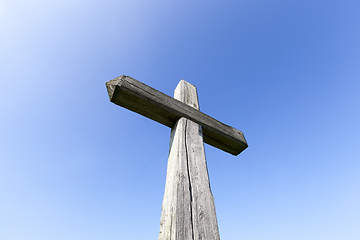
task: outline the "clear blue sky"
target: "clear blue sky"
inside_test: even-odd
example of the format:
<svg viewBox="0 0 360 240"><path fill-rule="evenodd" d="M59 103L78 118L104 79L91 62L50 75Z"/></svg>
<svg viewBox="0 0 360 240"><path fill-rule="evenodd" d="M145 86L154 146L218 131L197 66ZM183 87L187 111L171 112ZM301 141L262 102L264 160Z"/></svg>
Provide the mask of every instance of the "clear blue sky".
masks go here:
<svg viewBox="0 0 360 240"><path fill-rule="evenodd" d="M197 86L201 111L244 132L249 148L236 157L206 145L209 173L217 211L221 240L360 240L360 4L358 0L265 1L259 0L225 1L200 1L136 0L129 1L41 0L0 0L0 240L73 240L157 239L165 181L170 129L109 102L104 82L122 75L128 75L171 96L179 80L183 79Z"/></svg>

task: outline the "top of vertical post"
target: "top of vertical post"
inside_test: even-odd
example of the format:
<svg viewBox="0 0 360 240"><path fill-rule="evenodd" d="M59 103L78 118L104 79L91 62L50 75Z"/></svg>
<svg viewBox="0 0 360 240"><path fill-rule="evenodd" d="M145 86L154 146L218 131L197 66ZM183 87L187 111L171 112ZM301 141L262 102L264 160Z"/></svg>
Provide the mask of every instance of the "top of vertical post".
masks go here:
<svg viewBox="0 0 360 240"><path fill-rule="evenodd" d="M182 79L178 84L175 90L174 91L174 98L198 110L199 110L199 103L198 99L196 86L189 83Z"/></svg>

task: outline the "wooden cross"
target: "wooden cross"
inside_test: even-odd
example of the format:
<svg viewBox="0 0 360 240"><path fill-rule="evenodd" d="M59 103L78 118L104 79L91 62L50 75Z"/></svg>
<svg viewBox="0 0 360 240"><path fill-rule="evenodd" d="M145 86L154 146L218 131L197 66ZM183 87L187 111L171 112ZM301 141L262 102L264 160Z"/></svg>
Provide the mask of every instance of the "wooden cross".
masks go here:
<svg viewBox="0 0 360 240"><path fill-rule="evenodd" d="M175 90L173 98L150 87L128 76L123 75L106 83L110 101L114 103L165 125L171 128L171 134L165 190L161 214L159 240L220 240L213 197L210 187L204 149L204 142L237 156L248 146L242 132L222 123L199 111L199 106L196 87L185 81L181 80Z"/></svg>

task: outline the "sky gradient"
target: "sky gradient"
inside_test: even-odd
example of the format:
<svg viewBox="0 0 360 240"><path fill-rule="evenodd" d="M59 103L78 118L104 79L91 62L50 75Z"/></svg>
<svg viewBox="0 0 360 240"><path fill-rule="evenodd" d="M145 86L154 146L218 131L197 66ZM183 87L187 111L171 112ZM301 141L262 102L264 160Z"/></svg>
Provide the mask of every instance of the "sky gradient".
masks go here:
<svg viewBox="0 0 360 240"><path fill-rule="evenodd" d="M244 132L249 148L236 157L205 144L211 185L217 212L221 240L360 240L360 112L360 2L351 0L273 1L196 1L134 0L130 1L38 0L0 0L0 240L73 240L157 239L165 182L170 129L146 118L110 103L104 82L125 74L171 96L181 78L197 86L201 111Z"/></svg>

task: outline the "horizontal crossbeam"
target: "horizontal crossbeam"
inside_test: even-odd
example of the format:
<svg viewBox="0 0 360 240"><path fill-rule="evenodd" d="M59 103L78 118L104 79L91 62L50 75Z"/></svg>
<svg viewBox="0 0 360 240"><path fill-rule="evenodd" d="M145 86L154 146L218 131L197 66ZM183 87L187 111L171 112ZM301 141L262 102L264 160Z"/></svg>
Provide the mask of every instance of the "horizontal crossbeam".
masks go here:
<svg viewBox="0 0 360 240"><path fill-rule="evenodd" d="M167 95L140 82L128 76L123 75L106 83L109 97L111 102L158 122L171 128L175 125L176 121L182 117L189 119L201 125L202 126L204 142L231 154L237 155L248 147L247 143L242 132L232 127L222 123L194 108Z"/></svg>

